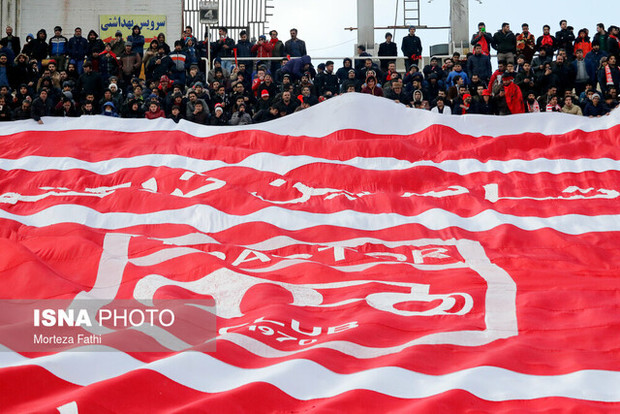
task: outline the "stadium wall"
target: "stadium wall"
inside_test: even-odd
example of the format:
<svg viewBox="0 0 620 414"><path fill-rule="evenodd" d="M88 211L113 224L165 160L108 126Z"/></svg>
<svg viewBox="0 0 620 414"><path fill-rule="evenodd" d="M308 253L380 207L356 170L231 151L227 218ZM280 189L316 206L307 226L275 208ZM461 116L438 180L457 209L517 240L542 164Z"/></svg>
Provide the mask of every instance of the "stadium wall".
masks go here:
<svg viewBox="0 0 620 414"><path fill-rule="evenodd" d="M99 34L99 16L116 14L123 15L165 15L167 19L166 35L168 39L175 39L181 36L182 28L182 0L132 0L128 2L119 1L85 0L7 0L16 4L15 12L16 16L11 16L3 17L3 25L14 23L17 35L21 37L23 42L28 33L36 34L39 29L45 28L49 37L53 36L53 28L59 24L63 29L63 35L69 37L73 35L73 29L78 26L82 28L85 37L90 29L95 29Z"/></svg>

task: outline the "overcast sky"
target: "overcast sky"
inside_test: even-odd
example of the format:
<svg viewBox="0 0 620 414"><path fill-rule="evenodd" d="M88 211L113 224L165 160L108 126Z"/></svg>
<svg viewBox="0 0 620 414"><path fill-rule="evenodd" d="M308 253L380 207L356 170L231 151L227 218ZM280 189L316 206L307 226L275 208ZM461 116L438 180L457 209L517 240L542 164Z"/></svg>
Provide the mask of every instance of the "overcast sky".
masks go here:
<svg viewBox="0 0 620 414"><path fill-rule="evenodd" d="M568 0L557 1L527 0L512 1L494 0L470 0L469 5L470 22L469 26L470 34L477 29L477 22L484 21L487 25L487 31L493 33L499 29L504 21L509 22L514 33L518 33L523 22L529 23L531 32L538 37L542 33L542 25L549 24L554 32L559 30L559 20L566 19L575 29L575 35L580 28L587 27L593 36L598 22L604 23L606 27L612 24L620 25L620 15L617 1L607 0L600 1ZM309 54L314 57L335 57L352 55L357 37L356 31L345 31L344 27L357 27L356 0L274 0L274 16L270 18L269 27L278 30L280 39L284 41L289 38L288 30L295 26L299 31L298 37L306 42ZM449 26L449 0L421 0L421 24L429 26ZM375 26L394 26L397 0L375 0L374 4ZM421 37L425 55L429 54L429 44L447 43L449 34L447 30L419 30L417 34ZM403 0L398 0L397 26L403 24ZM396 32L394 39L400 49L401 38L406 35L406 31L401 29ZM383 42L386 30L375 30L375 42ZM609 21L610 16L618 21Z"/></svg>

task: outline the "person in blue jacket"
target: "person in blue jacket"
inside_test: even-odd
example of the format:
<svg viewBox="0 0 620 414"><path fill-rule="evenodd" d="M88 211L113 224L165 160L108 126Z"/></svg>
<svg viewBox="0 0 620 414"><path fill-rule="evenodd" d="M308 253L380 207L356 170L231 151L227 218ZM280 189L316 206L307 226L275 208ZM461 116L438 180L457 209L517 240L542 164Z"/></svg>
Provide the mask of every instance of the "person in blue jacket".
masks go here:
<svg viewBox="0 0 620 414"><path fill-rule="evenodd" d="M132 51L138 53L143 58L145 39L143 35L141 35L141 30L140 26L136 25L132 29L132 34L127 37L127 41L132 43Z"/></svg>
<svg viewBox="0 0 620 414"><path fill-rule="evenodd" d="M74 32L74 36L69 40L67 47L67 52L69 59L75 63L79 75L83 74L83 65L88 49L88 43L87 39L82 36L82 30L80 27L76 27Z"/></svg>

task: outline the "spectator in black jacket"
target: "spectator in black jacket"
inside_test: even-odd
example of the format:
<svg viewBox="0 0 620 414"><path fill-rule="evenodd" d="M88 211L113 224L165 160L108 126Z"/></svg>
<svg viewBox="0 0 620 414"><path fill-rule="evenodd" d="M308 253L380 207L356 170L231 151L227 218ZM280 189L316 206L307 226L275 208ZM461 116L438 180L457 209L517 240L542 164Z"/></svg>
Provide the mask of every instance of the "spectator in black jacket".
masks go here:
<svg viewBox="0 0 620 414"><path fill-rule="evenodd" d="M550 25L543 25L543 35L538 38L536 44L536 49L539 51L544 49L547 56L552 57L554 53L557 48L557 42L555 37L550 34Z"/></svg>
<svg viewBox="0 0 620 414"><path fill-rule="evenodd" d="M335 95L339 93L339 88L338 77L333 73L334 65L334 61L327 61L325 65L325 71L320 78L317 74L315 81L316 90L318 95L322 95L328 91Z"/></svg>
<svg viewBox="0 0 620 414"><path fill-rule="evenodd" d="M37 37L30 42L31 53L32 53L31 57L37 60L39 65L39 69L41 69L41 64L42 60L47 58L48 54L47 34L45 29L40 29L37 33Z"/></svg>
<svg viewBox="0 0 620 414"><path fill-rule="evenodd" d="M556 32L556 36L555 34L558 49L561 48L566 50L569 62L573 60L573 44L575 40L575 36L573 31L573 27L567 25L567 21L563 19L559 24L561 30Z"/></svg>
<svg viewBox="0 0 620 414"><path fill-rule="evenodd" d="M498 60L506 61L506 63L515 63L516 43L516 37L510 29L509 23L502 23L502 29L496 32L492 39L492 47L498 52L497 56Z"/></svg>
<svg viewBox="0 0 620 414"><path fill-rule="evenodd" d="M30 119L32 118L31 113L31 104L32 102L29 96L27 97L28 98L23 100L20 107L16 108L13 112L13 120L19 120Z"/></svg>
<svg viewBox="0 0 620 414"><path fill-rule="evenodd" d="M101 75L97 72L93 71L92 63L88 61L83 65L83 74L79 78L76 87L80 94L82 98L89 94L94 94L95 100L99 100L101 98L103 89Z"/></svg>
<svg viewBox="0 0 620 414"><path fill-rule="evenodd" d="M620 39L618 38L620 29L616 26L610 26L609 29L608 39L607 46L607 51L609 55L616 56L616 59L620 59Z"/></svg>
<svg viewBox="0 0 620 414"><path fill-rule="evenodd" d="M401 50L406 58L406 65L407 71L412 64L417 64L421 58L422 52L422 45L421 41L419 37L415 35L416 28L413 26L409 26L409 34L403 38L401 46Z"/></svg>
<svg viewBox="0 0 620 414"><path fill-rule="evenodd" d="M40 124L43 124L42 117L45 116L50 116L52 113L54 105L51 99L48 99L48 93L47 89L42 89L39 94L39 97L34 100L32 104L31 113L31 117Z"/></svg>
<svg viewBox="0 0 620 414"><path fill-rule="evenodd" d="M386 56L397 56L397 47L396 43L392 42L392 35L389 31L385 35L385 42L381 43L379 47L378 55L379 57ZM393 61L393 59L381 59L380 63L380 67L383 72L387 71L388 65L390 61Z"/></svg>
<svg viewBox="0 0 620 414"><path fill-rule="evenodd" d="M488 83L492 74L492 69L490 60L489 56L483 54L482 46L479 42L474 48L474 54L470 56L467 61L466 71L470 80L474 74L477 74L480 80Z"/></svg>
<svg viewBox="0 0 620 414"><path fill-rule="evenodd" d="M11 109L7 103L5 98L4 96L0 96L0 122L8 121L12 121L13 115Z"/></svg>
<svg viewBox="0 0 620 414"><path fill-rule="evenodd" d="M0 45L5 47L9 47L13 52L16 57L21 51L20 41L19 37L13 35L13 29L10 25L6 27L6 37L0 39Z"/></svg>
<svg viewBox="0 0 620 414"><path fill-rule="evenodd" d="M213 53L215 58L219 58L232 57L235 46L235 41L228 37L228 29L225 27L219 27L219 35L220 37L218 41L213 43ZM232 66L232 61L221 61L221 65L223 69L230 73Z"/></svg>

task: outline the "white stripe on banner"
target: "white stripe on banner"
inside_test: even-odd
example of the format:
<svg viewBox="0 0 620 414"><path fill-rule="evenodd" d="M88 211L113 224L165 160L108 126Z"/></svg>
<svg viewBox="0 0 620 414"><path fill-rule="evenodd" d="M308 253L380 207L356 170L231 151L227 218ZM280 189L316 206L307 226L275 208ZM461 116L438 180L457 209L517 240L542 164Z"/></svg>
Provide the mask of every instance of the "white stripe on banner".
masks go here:
<svg viewBox="0 0 620 414"><path fill-rule="evenodd" d="M156 120L111 118L102 115L77 118L61 118L45 117L43 125L36 124L33 120L15 121L3 126L0 136L27 131L64 131L88 129L125 132L178 131L199 137L206 137L238 131L263 131L288 137L297 136L320 137L342 130L358 130L380 135L410 135L436 125L445 125L460 133L477 137L486 136L519 135L524 133L561 134L572 131L581 130L588 132L608 129L620 124L620 110L611 111L611 115L593 119L560 113L541 113L504 116L468 115L447 117L424 110L411 109L386 99L358 93L351 94L347 93L305 110L264 124L241 126L215 127L199 125L183 120L176 124L171 120L161 118ZM338 122L325 122L337 117Z"/></svg>
<svg viewBox="0 0 620 414"><path fill-rule="evenodd" d="M43 227L61 223L77 223L93 228L113 230L139 225L169 224L182 224L189 225L202 232L214 233L226 230L241 224L256 222L269 223L281 229L295 231L324 225L372 231L385 229L407 224L420 224L432 230L439 230L455 227L474 232L487 231L502 225L512 225L524 230L531 231L548 228L564 233L574 235L596 232L620 231L620 215L603 215L593 216L574 214L546 217L517 216L502 213L492 210L485 210L471 217L463 217L436 207L414 216L406 216L394 213L376 214L347 210L326 214L283 209L279 207L268 207L246 215L233 215L222 212L208 205L196 205L174 210L165 210L143 214L120 212L102 213L84 206L67 204L53 206L30 215L16 215L0 209L0 218L10 219L29 226Z"/></svg>
<svg viewBox="0 0 620 414"><path fill-rule="evenodd" d="M371 158L357 157L342 161L302 155L281 155L269 153L256 153L237 163L229 163L219 160L204 160L173 154L151 154L92 162L66 157L27 156L19 159L0 159L0 169L5 171L16 170L24 170L38 172L49 170L65 171L75 169L80 169L103 175L114 173L124 169L147 167L161 167L178 168L199 173L226 167L243 167L283 175L300 167L318 163L345 165L369 171L387 171L404 170L417 167L434 167L447 172L463 175L481 172L499 172L503 173L520 172L531 174L544 173L558 174L567 173L620 171L620 161L607 158L595 159L550 159L542 158L531 160L491 160L484 162L474 159L447 160L439 162L427 160L412 162L389 157L377 157Z"/></svg>
<svg viewBox="0 0 620 414"><path fill-rule="evenodd" d="M78 385L85 386L110 379L138 369L149 369L189 388L208 393L226 392L257 381L272 384L291 397L301 400L333 397L349 391L362 389L376 392L397 398L424 398L452 390L464 390L484 400L493 401L527 400L550 397L561 397L595 401L620 402L620 371L584 370L561 375L530 375L490 366L480 366L442 375L422 374L398 367L380 367L349 374L338 374L313 361L305 359L289 360L262 368L244 369L227 364L207 354L196 352L185 352L150 363L143 363L122 352L80 352L63 353L32 359L24 357L4 348L0 354L0 367L10 367L34 365L42 367L61 379ZM104 347L92 347L107 351L111 349ZM218 375L204 375L216 371Z"/></svg>

